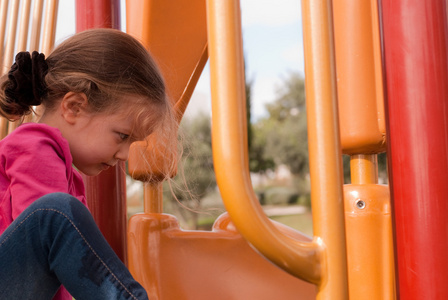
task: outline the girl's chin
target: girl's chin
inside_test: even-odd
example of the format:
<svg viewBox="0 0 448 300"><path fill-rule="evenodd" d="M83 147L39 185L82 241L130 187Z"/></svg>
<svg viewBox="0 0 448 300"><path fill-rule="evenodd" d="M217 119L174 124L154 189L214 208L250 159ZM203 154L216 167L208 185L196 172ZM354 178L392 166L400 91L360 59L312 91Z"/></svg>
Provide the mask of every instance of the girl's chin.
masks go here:
<svg viewBox="0 0 448 300"><path fill-rule="evenodd" d="M101 165L101 171L99 172L104 171L110 168L111 166L107 164L103 163Z"/></svg>
<svg viewBox="0 0 448 300"><path fill-rule="evenodd" d="M89 176L96 176L98 175L105 170L106 170L111 166L106 167L102 165L99 165L101 166L97 168L81 169L77 169L83 174Z"/></svg>

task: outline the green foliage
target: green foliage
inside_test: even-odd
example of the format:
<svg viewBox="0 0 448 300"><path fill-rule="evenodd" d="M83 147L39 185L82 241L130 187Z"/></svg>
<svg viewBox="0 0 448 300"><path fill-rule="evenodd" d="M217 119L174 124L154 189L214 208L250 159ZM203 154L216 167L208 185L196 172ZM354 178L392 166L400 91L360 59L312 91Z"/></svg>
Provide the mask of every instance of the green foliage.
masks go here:
<svg viewBox="0 0 448 300"><path fill-rule="evenodd" d="M181 163L181 172L175 179L177 186L181 187L184 180L188 189L180 188L175 189L174 192L179 201L189 200L193 194L199 198L204 196L210 189L214 189L216 185L215 174L214 176L211 143L211 129L210 118L202 113L193 119L184 119L181 125L181 129L184 134L184 150Z"/></svg>
<svg viewBox="0 0 448 300"><path fill-rule="evenodd" d="M257 163L251 160L251 171L262 171L282 164L287 165L293 174L305 176L308 172L308 155L307 132L305 105L305 92L304 79L298 74L292 73L288 79L284 81L284 85L277 91L277 99L272 103L267 105L267 109L269 114L267 118L259 120L254 126L254 135L252 151L250 156L253 160L258 159Z"/></svg>
<svg viewBox="0 0 448 300"><path fill-rule="evenodd" d="M311 237L313 236L313 223L312 216L311 212L306 212L306 213L294 215L287 215L275 216L269 217L273 220L279 222L299 231Z"/></svg>
<svg viewBox="0 0 448 300"><path fill-rule="evenodd" d="M383 179L384 183L386 183L388 179L387 160L387 155L385 152L383 153L378 154L378 171L379 177Z"/></svg>
<svg viewBox="0 0 448 300"><path fill-rule="evenodd" d="M253 133L251 115L251 98L253 81L252 80L248 80L246 76L245 78L245 82L246 102L246 111L247 127L248 145L249 153L251 150L253 137Z"/></svg>
<svg viewBox="0 0 448 300"><path fill-rule="evenodd" d="M343 169L343 173L344 183L347 184L351 183L350 163L350 156L348 155L343 155L342 158Z"/></svg>
<svg viewBox="0 0 448 300"><path fill-rule="evenodd" d="M299 196L297 190L293 188L283 187L273 187L266 189L263 194L264 204L269 205L281 205L296 204L299 198Z"/></svg>
<svg viewBox="0 0 448 300"><path fill-rule="evenodd" d="M298 117L300 113L305 111L305 85L304 78L299 74L295 73L291 73L289 78L283 81L283 86L280 87L277 92L277 98L274 102L267 105L266 107L269 113L269 118L276 120L281 122L286 119Z"/></svg>
<svg viewBox="0 0 448 300"><path fill-rule="evenodd" d="M170 182L170 186L165 187L164 205L165 211L175 214L179 219L184 228L193 229L197 228L198 215L201 211L201 201L208 192L215 189L216 183L213 165L211 143L211 130L210 117L202 114L192 119L184 119L181 124L181 131L183 134L183 139L184 151L180 162L178 175Z"/></svg>
<svg viewBox="0 0 448 300"><path fill-rule="evenodd" d="M267 134L266 132L267 128L263 124L257 123L252 128L253 133L251 146L249 152L249 166L251 172L262 173L270 169L274 169L275 166L274 159L266 153Z"/></svg>

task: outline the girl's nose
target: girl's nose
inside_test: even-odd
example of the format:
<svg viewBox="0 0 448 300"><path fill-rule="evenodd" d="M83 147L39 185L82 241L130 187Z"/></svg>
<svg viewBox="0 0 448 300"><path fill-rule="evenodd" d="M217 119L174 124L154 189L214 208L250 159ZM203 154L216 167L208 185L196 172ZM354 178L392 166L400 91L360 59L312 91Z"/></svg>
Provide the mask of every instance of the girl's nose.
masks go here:
<svg viewBox="0 0 448 300"><path fill-rule="evenodd" d="M123 145L117 152L116 151L115 158L119 160L124 161L128 160L129 155L129 151L130 145L126 144L127 145Z"/></svg>

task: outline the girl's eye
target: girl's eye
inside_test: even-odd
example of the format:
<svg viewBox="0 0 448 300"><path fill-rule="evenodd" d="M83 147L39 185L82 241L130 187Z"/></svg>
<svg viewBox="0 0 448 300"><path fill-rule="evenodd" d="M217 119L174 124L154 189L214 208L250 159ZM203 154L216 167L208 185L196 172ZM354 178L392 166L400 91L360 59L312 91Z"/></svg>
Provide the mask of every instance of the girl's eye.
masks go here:
<svg viewBox="0 0 448 300"><path fill-rule="evenodd" d="M129 135L122 133L118 133L119 136L121 140L125 141L126 140L129 138Z"/></svg>

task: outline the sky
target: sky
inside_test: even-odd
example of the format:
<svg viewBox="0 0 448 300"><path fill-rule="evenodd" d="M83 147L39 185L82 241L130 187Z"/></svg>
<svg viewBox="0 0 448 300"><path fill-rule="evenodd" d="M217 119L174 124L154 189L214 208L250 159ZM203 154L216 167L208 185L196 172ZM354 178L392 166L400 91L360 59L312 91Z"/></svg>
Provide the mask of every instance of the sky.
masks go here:
<svg viewBox="0 0 448 300"><path fill-rule="evenodd" d="M266 116L265 104L274 101L278 89L291 72L304 73L303 44L302 39L301 6L300 0L241 0L243 42L246 64L246 76L253 82L252 89L252 115L253 121ZM187 110L187 116L196 114L200 110L206 112L210 111L211 104L210 93L210 82L208 63L198 83ZM56 43L75 33L75 0L64 0L59 2L58 23L56 33ZM125 1L122 0L122 11L125 7ZM126 22L123 16L121 21ZM124 23L121 28L125 30Z"/></svg>

